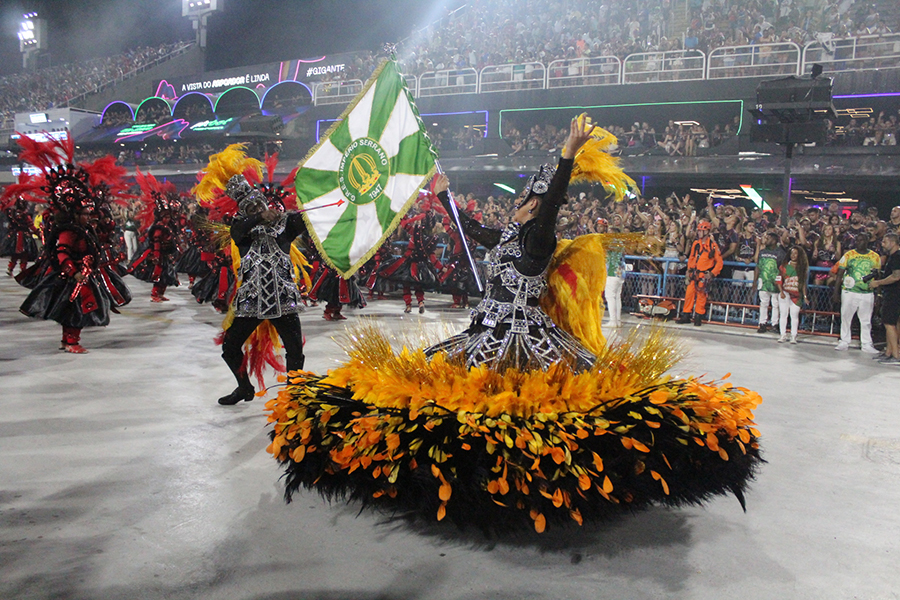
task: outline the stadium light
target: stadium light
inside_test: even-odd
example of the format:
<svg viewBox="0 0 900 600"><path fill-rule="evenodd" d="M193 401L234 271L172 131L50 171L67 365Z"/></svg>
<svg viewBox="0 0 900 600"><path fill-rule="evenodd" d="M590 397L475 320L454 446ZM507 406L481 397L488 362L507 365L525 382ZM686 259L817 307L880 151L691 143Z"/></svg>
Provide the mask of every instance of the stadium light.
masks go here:
<svg viewBox="0 0 900 600"><path fill-rule="evenodd" d="M23 56L23 69L28 70L36 68L36 59L39 52L47 49L47 28L46 21L38 18L38 14L33 12L23 14L23 20L17 33L20 50Z"/></svg>
<svg viewBox="0 0 900 600"><path fill-rule="evenodd" d="M200 48L206 48L207 42L207 25L208 17L215 12L224 9L224 0L182 0L182 15L191 19L193 28L196 32L196 42Z"/></svg>

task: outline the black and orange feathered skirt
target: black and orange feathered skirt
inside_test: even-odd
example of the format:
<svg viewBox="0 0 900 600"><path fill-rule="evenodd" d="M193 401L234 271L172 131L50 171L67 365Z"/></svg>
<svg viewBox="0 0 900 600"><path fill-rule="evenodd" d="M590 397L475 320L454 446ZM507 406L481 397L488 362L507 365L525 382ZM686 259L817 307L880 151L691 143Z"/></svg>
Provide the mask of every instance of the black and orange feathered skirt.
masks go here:
<svg viewBox="0 0 900 600"><path fill-rule="evenodd" d="M467 369L439 354L429 358L422 350L392 351L390 339L371 325L348 335L350 361L324 376L305 372L290 372L284 389L266 405L272 429L269 451L285 468L286 500L301 489L315 489L328 498L354 501L399 516L430 521L447 521L495 532L600 521L650 506L696 505L722 494L733 494L744 506L744 492L762 461L753 411L761 401L758 393L726 383L674 378L665 375L677 359L672 339L660 332L606 350L592 370L578 373L561 362L544 371L493 370L485 366Z"/></svg>

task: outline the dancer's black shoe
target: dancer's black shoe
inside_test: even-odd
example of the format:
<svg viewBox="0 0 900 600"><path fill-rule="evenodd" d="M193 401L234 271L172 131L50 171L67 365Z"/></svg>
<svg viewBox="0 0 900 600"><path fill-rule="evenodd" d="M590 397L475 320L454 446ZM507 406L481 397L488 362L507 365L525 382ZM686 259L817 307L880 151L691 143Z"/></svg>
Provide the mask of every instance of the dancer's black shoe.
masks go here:
<svg viewBox="0 0 900 600"><path fill-rule="evenodd" d="M249 401L253 400L255 393L252 387L250 388L245 388L238 386L231 393L218 399L218 404L223 405L235 405L242 401Z"/></svg>

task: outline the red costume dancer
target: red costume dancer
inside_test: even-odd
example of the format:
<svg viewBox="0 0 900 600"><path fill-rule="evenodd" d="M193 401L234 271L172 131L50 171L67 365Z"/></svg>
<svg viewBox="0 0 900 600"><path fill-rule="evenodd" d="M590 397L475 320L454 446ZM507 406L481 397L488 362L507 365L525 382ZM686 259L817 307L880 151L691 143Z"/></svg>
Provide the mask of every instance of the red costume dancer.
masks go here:
<svg viewBox="0 0 900 600"><path fill-rule="evenodd" d="M708 284L711 279L719 274L723 267L723 261L719 247L710 235L711 224L706 221L702 221L697 225L698 237L692 244L687 265L687 278L689 282L686 290L683 311L677 322L682 323L688 323L691 319L691 313L694 312L693 321L694 326L700 326L703 317L706 313L706 306L708 295Z"/></svg>
<svg viewBox="0 0 900 600"><path fill-rule="evenodd" d="M144 249L137 252L128 271L137 278L152 283L151 302L169 301L164 295L167 286L179 286L175 264L181 209L180 200L173 184L169 182L162 184L151 174L143 175L138 168L136 178L141 189L144 208L138 216L141 226L140 231L144 233Z"/></svg>
<svg viewBox="0 0 900 600"><path fill-rule="evenodd" d="M204 277L210 274L210 267L203 257L203 253L210 246L210 232L203 229L202 224L206 217L196 213L190 220L186 220L181 232L182 246L184 250L177 259L175 266L176 273L185 273L189 278L189 289L193 290L194 283L197 277Z"/></svg>
<svg viewBox="0 0 900 600"><path fill-rule="evenodd" d="M30 201L50 203L50 214L44 218L52 223L46 228L44 257L23 275L34 283L32 290L19 309L28 317L55 320L63 327L61 349L71 353L81 354L87 352L80 344L81 328L108 325L110 311L129 302L132 296L121 277L102 260L102 244L98 236L97 227L101 212L97 206L115 199L124 191L124 169L115 166L113 157L105 157L91 164L73 165L74 147L70 139L40 143L23 136L18 140L23 149L19 159L42 170L41 175L27 177L19 183L8 187L4 196L20 194Z"/></svg>
<svg viewBox="0 0 900 600"><path fill-rule="evenodd" d="M456 227L451 224L449 217L445 216L443 225L450 238L450 257L439 278L441 291L452 294L453 302L450 308L468 308L468 294L479 294L477 286L462 239ZM477 245L474 241L468 241L469 251L474 258ZM474 201L468 204L465 212L471 214L474 209ZM479 222L481 221L481 213L476 213L472 218Z"/></svg>
<svg viewBox="0 0 900 600"><path fill-rule="evenodd" d="M435 224L435 216L431 210L432 206L431 196L427 195L420 214L405 218L400 225L408 234L408 245L403 255L394 259L382 266L378 274L387 280L403 286L403 297L406 305L404 312L411 313L412 293L415 293L420 315L425 312L424 293L425 289L434 290L437 286L439 272L444 268L435 254L437 240L433 232Z"/></svg>
<svg viewBox="0 0 900 600"><path fill-rule="evenodd" d="M17 261L20 267L20 273L26 269L29 261L34 261L38 256L37 245L33 236L37 231L24 199L19 198L4 211L8 220L8 231L7 236L0 245L0 256L10 256L7 271L8 276L12 276Z"/></svg>
<svg viewBox="0 0 900 600"><path fill-rule="evenodd" d="M395 258L392 252L392 243L389 238L376 252L370 260L360 270L360 275L365 281L365 287L369 289L368 298L370 300L375 299L379 300L384 299L385 293L393 290L393 285L378 274L384 264L391 261ZM375 295L377 291L377 299Z"/></svg>

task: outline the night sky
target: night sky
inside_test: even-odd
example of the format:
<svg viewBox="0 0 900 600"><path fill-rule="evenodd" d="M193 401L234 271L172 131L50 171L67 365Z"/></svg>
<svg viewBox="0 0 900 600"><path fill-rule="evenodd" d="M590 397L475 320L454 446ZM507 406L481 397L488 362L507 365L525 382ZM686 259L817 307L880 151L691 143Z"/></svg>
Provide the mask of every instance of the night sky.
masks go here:
<svg viewBox="0 0 900 600"><path fill-rule="evenodd" d="M207 65L209 70L359 50L378 50L385 41L399 41L464 2L460 0L225 0L225 10L210 16ZM114 54L138 46L194 39L190 20L181 16L181 0L0 0L0 75L20 72L22 63L16 34L24 12L35 11L48 22L50 56L39 59L41 67Z"/></svg>

